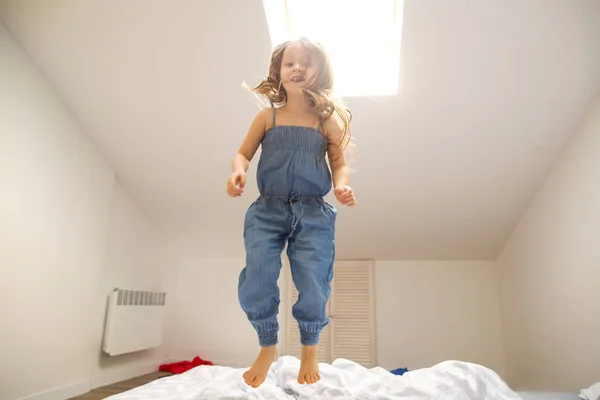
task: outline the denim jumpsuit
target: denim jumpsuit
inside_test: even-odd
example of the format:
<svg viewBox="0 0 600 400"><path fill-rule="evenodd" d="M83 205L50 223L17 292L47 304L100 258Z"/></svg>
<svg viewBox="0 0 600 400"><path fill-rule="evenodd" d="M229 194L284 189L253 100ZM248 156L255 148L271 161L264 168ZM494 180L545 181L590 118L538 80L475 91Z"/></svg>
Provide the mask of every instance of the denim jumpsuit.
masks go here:
<svg viewBox="0 0 600 400"><path fill-rule="evenodd" d="M299 293L298 301L292 306L292 314L298 323L302 345L318 345L320 331L330 322L326 312L326 305L330 295L335 253L334 237L337 209L322 198L331 190L331 175L326 160L327 139L318 128L284 125L276 127L276 109L273 107L273 127L266 132L262 141L262 151L257 168L257 182L260 195L247 209L244 224L244 241L246 252L246 264L239 277L238 294L240 304L258 335L259 343L262 347L278 344L278 323L277 319L280 295L277 283L281 267L281 255L286 243L293 281Z"/></svg>

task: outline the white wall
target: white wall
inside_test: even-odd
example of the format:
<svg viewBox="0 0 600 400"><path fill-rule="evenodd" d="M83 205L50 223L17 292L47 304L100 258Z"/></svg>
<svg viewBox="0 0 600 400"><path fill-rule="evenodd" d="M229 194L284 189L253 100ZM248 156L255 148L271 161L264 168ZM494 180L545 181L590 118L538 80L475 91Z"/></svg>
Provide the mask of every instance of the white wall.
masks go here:
<svg viewBox="0 0 600 400"><path fill-rule="evenodd" d="M106 257L101 279L98 283L100 288L100 295L97 300L94 331L97 354L92 364L91 379L91 387L101 386L156 370L159 364L168 359L166 344L155 349L110 357L101 352L102 340L108 295L116 287L123 288L154 291L168 290L166 272L167 261L162 246L162 240L158 232L117 182L112 200Z"/></svg>
<svg viewBox="0 0 600 400"><path fill-rule="evenodd" d="M0 327L0 400L27 398L37 394L50 393L50 398L67 398L87 391L91 384L147 366L147 361L159 358L160 351L112 360L102 359L99 354L107 290L114 286L127 284L157 288L160 284L159 265L145 262L154 257L157 246L150 228L115 183L114 173L93 145L80 131L64 107L54 98L27 59L0 24Z"/></svg>
<svg viewBox="0 0 600 400"><path fill-rule="evenodd" d="M378 349L378 361L381 366L389 369L401 367L412 369L431 366L444 360L453 359L478 363L494 370L503 377L505 373L503 351L501 347L501 332L496 270L494 262L451 261L412 262L408 261L376 262L376 309Z"/></svg>
<svg viewBox="0 0 600 400"><path fill-rule="evenodd" d="M244 267L244 259L233 258L227 259L207 259L191 255L178 262L175 269L176 285L171 295L171 306L168 324L168 339L170 355L176 361L185 359L190 360L195 356L210 360L220 365L239 367L249 366L257 355L258 343L255 333L238 303L237 286L239 271Z"/></svg>
<svg viewBox="0 0 600 400"><path fill-rule="evenodd" d="M597 287L600 280L600 210L600 95L595 101L589 114L550 172L545 182L499 258L502 318L506 341L507 365L510 373L509 382L518 389L546 389L577 391L598 381L600 366L600 292Z"/></svg>
<svg viewBox="0 0 600 400"><path fill-rule="evenodd" d="M376 307L378 358L379 365L389 369L401 367L417 368L432 365L446 359L459 359L481 363L503 374L504 364L501 347L499 311L495 264L491 262L376 262ZM196 355L219 364L242 367L250 366L259 349L254 331L239 306L237 295L237 281L239 272L244 265L244 259L206 259L190 256L178 264L172 318L169 322L169 340L172 357L177 360L190 359ZM282 296L280 320L285 322ZM280 340L284 339L282 323Z"/></svg>

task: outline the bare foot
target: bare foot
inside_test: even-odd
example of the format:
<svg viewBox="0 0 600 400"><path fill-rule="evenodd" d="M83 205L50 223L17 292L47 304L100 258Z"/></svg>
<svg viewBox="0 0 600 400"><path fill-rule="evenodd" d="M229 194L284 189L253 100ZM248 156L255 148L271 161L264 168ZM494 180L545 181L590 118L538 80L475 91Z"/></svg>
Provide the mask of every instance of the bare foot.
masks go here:
<svg viewBox="0 0 600 400"><path fill-rule="evenodd" d="M269 347L262 347L258 356L250 369L243 374L244 381L251 387L256 388L262 384L266 378L271 365L274 362L277 355L277 350L276 346L271 346Z"/></svg>
<svg viewBox="0 0 600 400"><path fill-rule="evenodd" d="M301 384L307 383L308 384L313 384L320 380L321 376L320 377L319 369L317 353L317 346L302 346L301 364L298 376L298 382Z"/></svg>

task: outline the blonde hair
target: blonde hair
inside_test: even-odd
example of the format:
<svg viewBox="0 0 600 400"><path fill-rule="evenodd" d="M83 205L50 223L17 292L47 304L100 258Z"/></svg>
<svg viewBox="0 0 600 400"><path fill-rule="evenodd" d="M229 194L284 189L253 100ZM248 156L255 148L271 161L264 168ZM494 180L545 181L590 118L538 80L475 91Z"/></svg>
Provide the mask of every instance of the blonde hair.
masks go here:
<svg viewBox="0 0 600 400"><path fill-rule="evenodd" d="M282 85L280 72L283 56L286 49L293 44L299 44L305 47L309 52L311 62L315 62L318 67L316 78L304 92L309 98L312 106L316 108L320 124L324 133L328 137L326 122L331 116L337 115L341 130L342 136L340 143L343 152L351 142L351 132L350 127L352 120L352 113L342 100L333 94L333 72L328 54L320 43L312 41L304 37L282 43L273 50L271 57L268 77L257 84L251 91L266 96L272 103L280 106L286 104L287 94L285 89Z"/></svg>

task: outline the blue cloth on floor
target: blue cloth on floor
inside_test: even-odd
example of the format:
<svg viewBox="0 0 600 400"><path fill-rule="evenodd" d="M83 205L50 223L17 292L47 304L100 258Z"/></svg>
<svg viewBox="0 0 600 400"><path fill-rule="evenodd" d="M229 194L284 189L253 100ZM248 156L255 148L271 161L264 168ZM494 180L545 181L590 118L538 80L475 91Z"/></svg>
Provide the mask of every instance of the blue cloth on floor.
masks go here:
<svg viewBox="0 0 600 400"><path fill-rule="evenodd" d="M392 374L397 375L402 375L407 372L408 372L408 369L406 368L400 368L390 371Z"/></svg>

